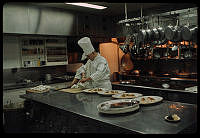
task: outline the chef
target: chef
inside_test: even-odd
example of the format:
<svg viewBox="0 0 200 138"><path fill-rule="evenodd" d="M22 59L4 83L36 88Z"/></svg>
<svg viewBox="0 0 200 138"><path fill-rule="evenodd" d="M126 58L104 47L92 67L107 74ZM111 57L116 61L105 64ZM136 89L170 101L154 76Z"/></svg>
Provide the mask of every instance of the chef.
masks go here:
<svg viewBox="0 0 200 138"><path fill-rule="evenodd" d="M97 52L95 50L93 47L93 46L89 37L83 37L78 41L78 45L82 48L84 53L88 59L87 63L83 66L84 70L83 70L86 76L79 81L82 83L88 83L87 88L103 88L111 90L112 88L112 86L110 80L110 70L107 62L106 59Z"/></svg>

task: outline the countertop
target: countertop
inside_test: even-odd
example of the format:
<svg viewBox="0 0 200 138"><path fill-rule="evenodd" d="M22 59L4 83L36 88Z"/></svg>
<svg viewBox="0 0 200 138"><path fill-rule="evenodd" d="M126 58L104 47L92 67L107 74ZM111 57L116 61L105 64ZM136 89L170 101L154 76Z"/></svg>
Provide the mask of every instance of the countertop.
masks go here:
<svg viewBox="0 0 200 138"><path fill-rule="evenodd" d="M112 97L99 95L96 93L91 94L82 92L82 93L73 94L69 93L62 92L54 90L49 91L51 92L40 94L30 93L28 94L20 95L20 97L45 104L65 111L74 113L78 115L82 116L111 125L115 126L132 131L133 133L150 134L174 134L179 133L192 125L197 123L197 105L177 102L168 101L164 99L162 102L152 105L144 106L140 106L139 110L130 113L110 115L99 113L97 109L97 105L102 102L109 101L107 100L112 100ZM173 123L165 121L164 118L168 113L168 106L172 104L181 107L176 113L180 116L181 120L177 123Z"/></svg>

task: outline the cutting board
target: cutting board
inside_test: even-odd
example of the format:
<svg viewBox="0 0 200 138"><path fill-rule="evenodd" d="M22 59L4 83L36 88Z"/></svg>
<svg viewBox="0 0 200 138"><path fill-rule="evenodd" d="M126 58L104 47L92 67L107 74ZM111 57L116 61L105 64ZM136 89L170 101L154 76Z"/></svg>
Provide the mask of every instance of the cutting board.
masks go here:
<svg viewBox="0 0 200 138"><path fill-rule="evenodd" d="M58 90L62 92L74 93L78 93L83 92L83 89L79 88L66 88L68 89L64 89Z"/></svg>

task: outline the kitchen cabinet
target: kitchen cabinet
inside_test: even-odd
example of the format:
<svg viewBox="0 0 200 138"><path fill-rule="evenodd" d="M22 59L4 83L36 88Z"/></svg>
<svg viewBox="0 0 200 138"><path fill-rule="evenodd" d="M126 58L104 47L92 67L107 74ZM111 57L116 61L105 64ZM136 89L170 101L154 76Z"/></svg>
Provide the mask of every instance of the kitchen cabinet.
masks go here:
<svg viewBox="0 0 200 138"><path fill-rule="evenodd" d="M20 43L21 41L21 59L22 67L35 67L53 65L64 65L68 63L67 54L67 43L65 39L59 38L32 37L22 37Z"/></svg>
<svg viewBox="0 0 200 138"><path fill-rule="evenodd" d="M21 52L22 66L25 67L36 67L41 65L41 63L44 63L46 59L45 54L44 40L35 38L36 39L23 39L21 42Z"/></svg>
<svg viewBox="0 0 200 138"><path fill-rule="evenodd" d="M46 46L45 44L46 50L46 64L49 65L64 65L68 63L67 52L67 41L64 39L48 39L44 40L46 41Z"/></svg>

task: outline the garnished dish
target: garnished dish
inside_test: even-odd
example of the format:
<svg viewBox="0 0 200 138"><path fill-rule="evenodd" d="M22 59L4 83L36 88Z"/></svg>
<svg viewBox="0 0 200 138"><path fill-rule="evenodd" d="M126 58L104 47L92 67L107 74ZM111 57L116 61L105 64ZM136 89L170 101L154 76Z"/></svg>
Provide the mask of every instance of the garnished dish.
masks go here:
<svg viewBox="0 0 200 138"><path fill-rule="evenodd" d="M103 88L93 88L91 89L87 89L83 90L84 92L91 93L103 92L107 90Z"/></svg>
<svg viewBox="0 0 200 138"><path fill-rule="evenodd" d="M117 90L108 90L106 91L102 91L97 93L103 95L108 95L108 96L116 94L125 93L127 91Z"/></svg>
<svg viewBox="0 0 200 138"><path fill-rule="evenodd" d="M101 103L98 105L97 106L98 111L102 113L113 114L120 113L124 113L134 111L138 109L139 109L139 105L137 101L128 99L120 99L116 100L112 100Z"/></svg>
<svg viewBox="0 0 200 138"><path fill-rule="evenodd" d="M159 96L144 96L136 98L137 102L138 100L140 104L151 104L159 102L163 100L163 98Z"/></svg>
<svg viewBox="0 0 200 138"><path fill-rule="evenodd" d="M142 96L142 94L136 93L122 93L120 94L116 94L111 96L114 98L123 99L130 98L134 98Z"/></svg>
<svg viewBox="0 0 200 138"><path fill-rule="evenodd" d="M174 115L165 116L165 120L168 121L172 122L176 122L180 120L180 117L176 114L172 114Z"/></svg>

